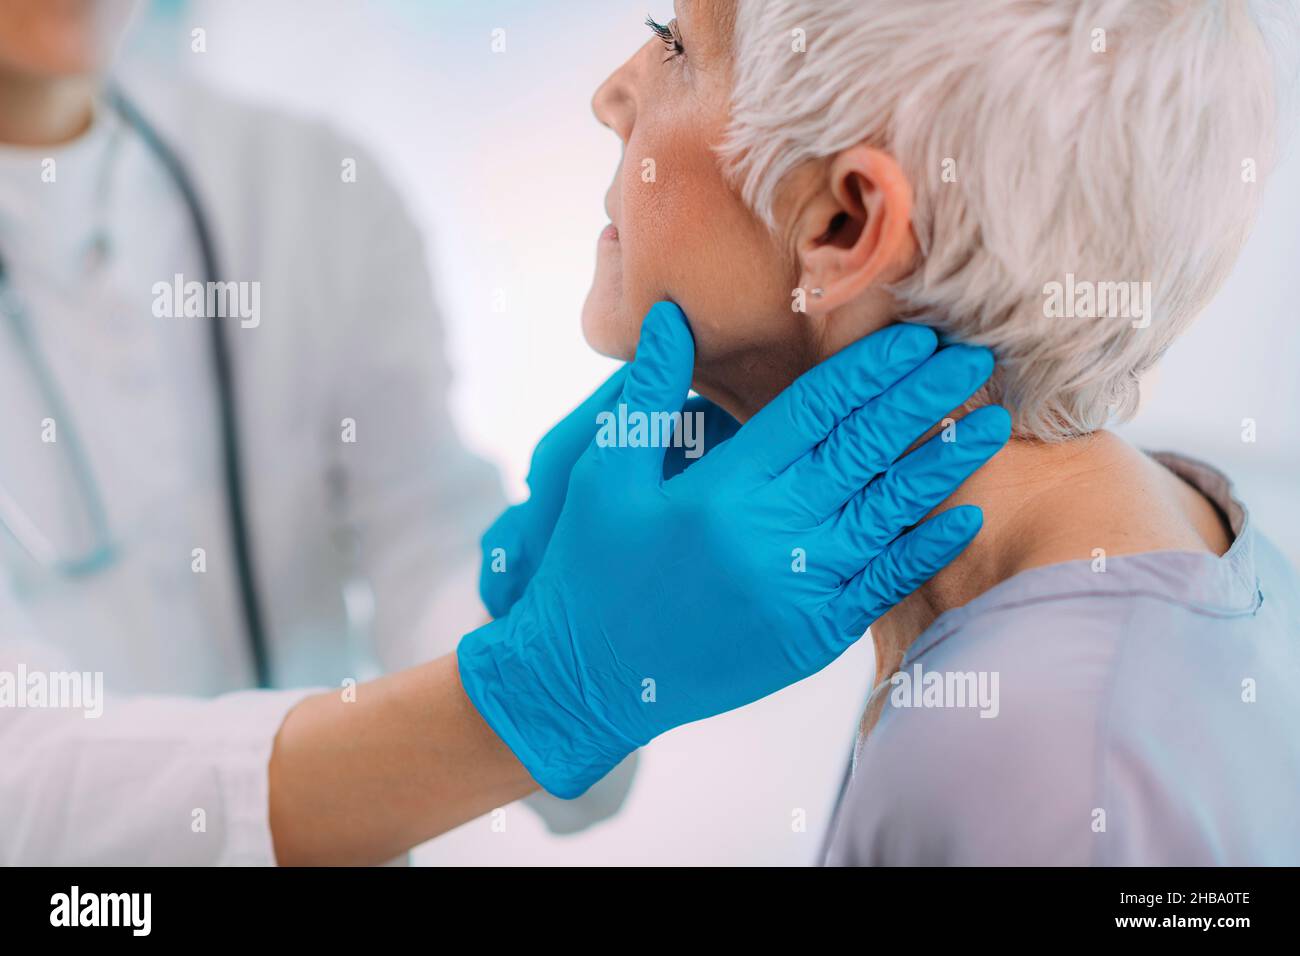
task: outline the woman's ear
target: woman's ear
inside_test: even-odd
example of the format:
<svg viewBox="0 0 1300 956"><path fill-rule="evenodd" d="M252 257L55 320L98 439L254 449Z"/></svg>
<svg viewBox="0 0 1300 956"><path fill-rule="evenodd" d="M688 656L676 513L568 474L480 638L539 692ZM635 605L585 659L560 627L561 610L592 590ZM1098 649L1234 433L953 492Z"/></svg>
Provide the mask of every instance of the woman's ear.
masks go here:
<svg viewBox="0 0 1300 956"><path fill-rule="evenodd" d="M794 239L800 270L800 286L806 294L807 312L822 315L853 300L872 284L892 276L911 263L916 247L911 229L912 189L897 162L888 152L860 143L832 157L811 198L800 207Z"/></svg>

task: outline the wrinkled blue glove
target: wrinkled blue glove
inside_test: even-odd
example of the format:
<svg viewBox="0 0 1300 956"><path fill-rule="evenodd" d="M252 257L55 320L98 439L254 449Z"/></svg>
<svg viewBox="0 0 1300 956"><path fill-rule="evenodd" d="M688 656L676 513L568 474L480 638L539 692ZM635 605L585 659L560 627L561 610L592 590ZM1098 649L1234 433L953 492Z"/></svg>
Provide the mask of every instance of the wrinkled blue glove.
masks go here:
<svg viewBox="0 0 1300 956"><path fill-rule="evenodd" d="M503 616L515 603L539 566L564 503L572 468L597 434L597 414L615 410L630 366L623 366L543 437L534 450L527 479L529 499L506 509L483 535L480 594L485 607L494 618ZM740 425L726 412L701 396L690 396L682 412L701 416L703 423L703 448L705 452L734 434ZM674 477L692 463L684 447L674 445L665 450L664 478Z"/></svg>
<svg viewBox="0 0 1300 956"><path fill-rule="evenodd" d="M675 477L665 480L663 448L590 446L574 465L561 513L537 572L509 614L463 637L457 652L462 685L475 707L541 786L561 798L578 796L634 749L669 729L749 703L822 669L861 636L871 622L952 560L977 533L982 517L977 507L956 506L909 530L1003 445L1009 436L1009 415L997 405L978 409L959 422L959 441L944 442L939 434L900 460L907 447L986 382L994 363L988 350L958 345L937 352L934 333L920 326L895 325L862 340L810 370L723 443ZM684 317L676 306L659 302L647 316L619 398L629 416L682 408L693 372L694 344Z"/></svg>

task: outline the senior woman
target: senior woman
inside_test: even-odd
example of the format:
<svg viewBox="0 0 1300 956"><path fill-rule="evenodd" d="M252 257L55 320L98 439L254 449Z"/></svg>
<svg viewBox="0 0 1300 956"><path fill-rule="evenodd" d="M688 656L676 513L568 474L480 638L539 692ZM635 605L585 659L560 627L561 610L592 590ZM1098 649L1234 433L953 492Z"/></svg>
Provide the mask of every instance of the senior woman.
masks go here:
<svg viewBox="0 0 1300 956"><path fill-rule="evenodd" d="M1244 159L1264 171L1272 154L1279 72L1270 39L1286 8L1241 2L1074 0L1040 3L951 0L679 0L671 23L648 22L654 35L596 91L594 112L624 143L583 321L588 342L607 355L629 356L647 306L663 297L682 303L696 338L695 389L744 421L805 370L875 329L921 315L952 339L992 346L999 366L991 385L944 424L947 437L960 443L979 406L1001 401L1013 414L1014 440L943 505L978 504L986 514L983 533L963 555L873 625L878 679L828 841L829 863L1300 864L1300 630L1295 573L1257 529L1221 471L1175 454L1146 455L1104 428L1136 411L1139 379L1221 286L1249 228L1261 186L1241 173ZM840 443L822 453L854 457L858 449Z"/></svg>

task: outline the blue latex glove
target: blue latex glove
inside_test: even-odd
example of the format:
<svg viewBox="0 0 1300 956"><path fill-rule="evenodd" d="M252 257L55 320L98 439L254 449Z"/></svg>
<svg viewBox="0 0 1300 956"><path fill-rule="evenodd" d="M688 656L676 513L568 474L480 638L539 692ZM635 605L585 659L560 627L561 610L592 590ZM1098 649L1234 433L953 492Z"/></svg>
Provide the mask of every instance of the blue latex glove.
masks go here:
<svg viewBox="0 0 1300 956"><path fill-rule="evenodd" d="M541 439L534 451L527 479L529 499L504 511L482 537L480 594L485 607L494 618L503 616L514 605L539 566L563 506L572 468L596 435L598 412L615 410L630 366L623 366ZM740 425L728 413L702 397L691 396L682 411L703 416L703 447L705 452L733 435ZM681 472L691 463L682 447L669 447L664 458L664 474L667 479Z"/></svg>
<svg viewBox="0 0 1300 956"><path fill-rule="evenodd" d="M566 499L541 565L509 614L463 638L458 649L460 676L469 699L542 787L559 797L576 797L632 750L673 727L742 706L821 670L861 636L872 621L952 560L978 532L982 513L970 505L950 509L908 531L1008 440L1009 416L998 406L979 409L963 418L956 443L934 438L899 460L905 448L986 382L994 363L988 350L957 345L935 353L936 337L924 327L899 325L869 336L809 371L728 439L674 478L665 480L662 448L589 446L572 469ZM691 380L695 348L685 318L675 306L660 302L647 316L619 400L632 413L681 409Z"/></svg>

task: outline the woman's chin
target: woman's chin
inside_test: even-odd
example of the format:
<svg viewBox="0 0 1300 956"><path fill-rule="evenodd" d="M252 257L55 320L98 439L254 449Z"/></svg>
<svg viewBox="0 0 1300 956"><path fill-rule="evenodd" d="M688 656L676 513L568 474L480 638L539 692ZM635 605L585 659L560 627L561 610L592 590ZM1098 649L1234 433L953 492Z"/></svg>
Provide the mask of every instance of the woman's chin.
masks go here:
<svg viewBox="0 0 1300 956"><path fill-rule="evenodd" d="M621 306L621 294L602 288L599 282L590 289L582 310L582 329L584 337L591 348L602 355L630 362L634 355L639 334L639 320L629 320Z"/></svg>
<svg viewBox="0 0 1300 956"><path fill-rule="evenodd" d="M612 358L629 361L633 358L639 336L641 316L629 316L625 304L622 249L617 230L609 224L598 238L594 275L582 311L582 328L585 339L596 352Z"/></svg>
<svg viewBox="0 0 1300 956"><path fill-rule="evenodd" d="M635 339L630 341L615 328L616 324L610 317L603 315L592 317L588 311L584 308L583 323L583 334L589 346L598 353L608 357L629 362L635 355Z"/></svg>

